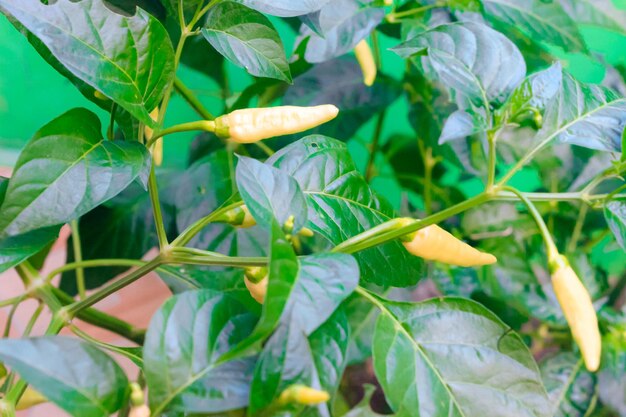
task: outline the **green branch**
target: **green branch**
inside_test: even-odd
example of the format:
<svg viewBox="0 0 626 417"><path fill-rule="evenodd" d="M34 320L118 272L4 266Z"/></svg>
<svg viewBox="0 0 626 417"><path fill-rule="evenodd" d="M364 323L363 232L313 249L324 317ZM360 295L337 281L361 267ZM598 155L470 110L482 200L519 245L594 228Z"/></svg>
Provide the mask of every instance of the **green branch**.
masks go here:
<svg viewBox="0 0 626 417"><path fill-rule="evenodd" d="M194 109L199 116L206 120L211 120L216 119L204 106L200 101L188 87L177 77L174 80L174 85L175 91L179 93L184 100Z"/></svg>
<svg viewBox="0 0 626 417"><path fill-rule="evenodd" d="M81 240L79 230L79 225L77 220L72 220L70 224L72 239L74 259L79 263L82 261L82 255ZM86 296L85 281L84 269L80 266L76 268L76 282L79 296L82 300Z"/></svg>

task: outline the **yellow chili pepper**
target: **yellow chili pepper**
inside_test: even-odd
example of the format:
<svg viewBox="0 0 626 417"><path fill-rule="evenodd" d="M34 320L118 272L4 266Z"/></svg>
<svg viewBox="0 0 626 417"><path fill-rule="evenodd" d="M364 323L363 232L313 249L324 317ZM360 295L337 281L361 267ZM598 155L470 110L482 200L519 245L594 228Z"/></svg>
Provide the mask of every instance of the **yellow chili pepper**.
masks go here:
<svg viewBox="0 0 626 417"><path fill-rule="evenodd" d="M255 300L261 304L263 304L266 296L268 284L268 272L267 268L261 267L249 267L251 268L246 268L245 273L244 282L251 295Z"/></svg>
<svg viewBox="0 0 626 417"><path fill-rule="evenodd" d="M297 133L307 130L334 119L338 113L338 109L333 105L320 105L311 107L283 106L267 108L243 109L234 111L226 115L218 117L215 121L215 133L221 137L228 138L237 143L253 143L265 139L283 135Z"/></svg>
<svg viewBox="0 0 626 417"><path fill-rule="evenodd" d="M492 264L497 262L497 258L491 254L482 252L476 249L456 238L448 232L436 225L431 225L416 232L408 237L409 241L404 241L403 244L408 251L414 255L425 259L459 266L468 267Z"/></svg>
<svg viewBox="0 0 626 417"><path fill-rule="evenodd" d="M377 75L377 67L370 47L365 39L359 42L354 49L354 53L361 68L363 75L364 84L367 86L373 85Z"/></svg>
<svg viewBox="0 0 626 417"><path fill-rule="evenodd" d="M143 405L135 406L131 407L128 417L150 417L150 411L149 407L145 404L141 404Z"/></svg>
<svg viewBox="0 0 626 417"><path fill-rule="evenodd" d="M34 389L29 386L27 388L15 407L17 411L18 410L23 410L48 401L43 395Z"/></svg>
<svg viewBox="0 0 626 417"><path fill-rule="evenodd" d="M590 295L564 256L560 256L552 270L552 283L555 294L570 328L573 337L580 349L586 368L592 372L597 370L600 363L602 343L596 313Z"/></svg>
<svg viewBox="0 0 626 417"><path fill-rule="evenodd" d="M282 392L278 400L279 404L284 405L291 403L295 403L305 405L315 405L329 401L330 397L329 393L325 391L316 389L303 385L292 385Z"/></svg>

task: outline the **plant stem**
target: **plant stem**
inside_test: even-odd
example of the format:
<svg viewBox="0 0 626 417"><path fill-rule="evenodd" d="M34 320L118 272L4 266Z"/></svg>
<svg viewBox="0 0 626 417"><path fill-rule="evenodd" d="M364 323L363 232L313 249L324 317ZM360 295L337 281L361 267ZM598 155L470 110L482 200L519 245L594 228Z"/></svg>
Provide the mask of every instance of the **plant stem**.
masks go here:
<svg viewBox="0 0 626 417"><path fill-rule="evenodd" d="M45 303L39 302L39 304L37 308L29 320L26 327L25 328L22 337L28 337L30 334L36 322L43 310L44 304Z"/></svg>
<svg viewBox="0 0 626 417"><path fill-rule="evenodd" d="M66 307L66 312L70 317L74 316L81 311L95 304L105 298L137 280L164 263L162 255L159 255L149 262L120 279L105 287L101 288L83 300L74 303Z"/></svg>
<svg viewBox="0 0 626 417"><path fill-rule="evenodd" d="M266 266L268 262L268 259L264 257L233 257L213 252L190 248L173 248L171 257L173 262L178 263L205 265L228 266L240 267L261 266Z"/></svg>
<svg viewBox="0 0 626 417"><path fill-rule="evenodd" d="M571 253L575 251L577 245L581 235L585 220L588 210L588 205L582 205L580 209L578 217L574 228L566 249L566 253Z"/></svg>
<svg viewBox="0 0 626 417"><path fill-rule="evenodd" d="M148 186L149 193L152 206L155 224L160 248L162 250L169 245L165 229L161 208L154 166L152 164L150 172Z"/></svg>
<svg viewBox="0 0 626 417"><path fill-rule="evenodd" d="M386 20L391 23L395 22L399 19L403 18L424 12L434 8L440 7L444 4L436 3L431 5L427 5L400 12L395 12L387 15Z"/></svg>
<svg viewBox="0 0 626 417"><path fill-rule="evenodd" d="M23 295L19 295L11 298L0 301L0 308L11 306L22 301L23 297Z"/></svg>
<svg viewBox="0 0 626 417"><path fill-rule="evenodd" d="M147 145L149 147L155 143L155 141L164 136L176 133L192 131L202 131L213 132L215 129L215 123L210 120L201 120L197 121L179 124L156 132L150 140Z"/></svg>
<svg viewBox="0 0 626 417"><path fill-rule="evenodd" d="M189 88L177 77L174 80L174 85L175 91L177 91L197 113L201 117L206 120L211 120L216 119L206 108Z"/></svg>
<svg viewBox="0 0 626 417"><path fill-rule="evenodd" d="M90 343L109 351L116 353L129 359L133 362L143 362L142 358L127 351L118 346L103 342L93 337L76 326L74 325L69 325L72 332L82 339Z"/></svg>
<svg viewBox="0 0 626 417"><path fill-rule="evenodd" d="M7 338L9 336L14 316L20 304L27 298L26 294L23 294L18 297L17 298L14 303L13 303L6 322L4 331L3 336L3 338Z"/></svg>
<svg viewBox="0 0 626 417"><path fill-rule="evenodd" d="M87 308L78 312L76 316L80 319L85 322L110 331L119 335L140 345L143 344L145 333L144 329L139 329L127 322L116 317L112 316L93 308ZM74 301L72 297L63 291L57 288L51 286L50 288L53 294L58 298L62 305L71 305Z"/></svg>
<svg viewBox="0 0 626 417"><path fill-rule="evenodd" d="M186 228L171 244L172 247L182 247L189 243L197 233L198 233L209 224L217 220L226 213L231 210L244 204L240 201L229 205L224 206L216 210L207 216L198 220Z"/></svg>
<svg viewBox="0 0 626 417"><path fill-rule="evenodd" d="M356 235L333 248L331 252L353 253L393 240L421 229L432 224L438 223L446 219L476 206L484 203L492 199L492 195L484 193L480 194L425 218L399 227L397 225L398 219L392 219L360 234ZM379 233L375 233L376 229Z"/></svg>
<svg viewBox="0 0 626 417"><path fill-rule="evenodd" d="M374 172L374 168L376 155L378 151L380 139L386 113L386 110L384 110L378 117L371 146L370 153L365 172L365 178L367 182L370 182L373 176Z"/></svg>
<svg viewBox="0 0 626 417"><path fill-rule="evenodd" d="M74 258L78 263L82 262L82 254L81 241L78 222L77 220L72 220L70 224L72 239L72 245L74 254ZM76 277L76 281L79 297L80 299L84 299L86 295L85 281L85 277L83 268L79 266L75 269Z"/></svg>
<svg viewBox="0 0 626 417"><path fill-rule="evenodd" d="M68 263L51 271L46 278L47 283L56 276L66 271L72 270L80 268L82 269L100 267L118 266L127 267L141 266L146 263L140 260L126 259L97 259L93 260L86 260L79 262Z"/></svg>
<svg viewBox="0 0 626 417"><path fill-rule="evenodd" d="M496 145L498 133L500 130L496 132L488 131L488 175L486 187L487 190L491 190L494 186L496 171L497 156L496 149Z"/></svg>
<svg viewBox="0 0 626 417"><path fill-rule="evenodd" d="M524 203L539 229L543 238L545 244L549 262L552 262L558 258L559 252L545 223L541 215L535 206L523 193L512 187L507 187L502 188L515 194Z"/></svg>

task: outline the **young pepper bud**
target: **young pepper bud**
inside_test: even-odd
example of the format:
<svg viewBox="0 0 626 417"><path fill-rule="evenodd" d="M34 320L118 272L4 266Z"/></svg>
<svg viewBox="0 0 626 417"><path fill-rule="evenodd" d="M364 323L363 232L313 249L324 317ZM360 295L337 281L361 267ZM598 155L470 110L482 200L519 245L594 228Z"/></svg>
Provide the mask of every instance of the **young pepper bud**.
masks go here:
<svg viewBox="0 0 626 417"><path fill-rule="evenodd" d="M251 295L258 303L263 304L266 296L268 284L268 270L264 267L252 267L246 268L245 273L244 282Z"/></svg>
<svg viewBox="0 0 626 417"><path fill-rule="evenodd" d="M160 166L162 164L163 156L163 142L161 137L154 144L152 150L152 158L156 166ZM144 129L144 135L147 141L151 139L154 133L152 128L145 126ZM157 106L150 114L151 118L156 121L159 115L159 109Z"/></svg>
<svg viewBox="0 0 626 417"><path fill-rule="evenodd" d="M292 385L282 392L278 400L279 404L284 405L291 403L295 403L305 405L315 405L329 401L330 397L329 393L325 391L316 389L303 385Z"/></svg>
<svg viewBox="0 0 626 417"><path fill-rule="evenodd" d="M354 49L354 52L362 71L364 84L369 87L369 86L373 85L377 75L377 67L373 55L372 51L365 38L358 43Z"/></svg>
<svg viewBox="0 0 626 417"><path fill-rule="evenodd" d="M404 247L412 254L425 259L463 267L467 267L487 265L497 262L497 258L491 254L480 251L458 239L448 232L436 225L430 225L414 233L407 236L403 242ZM413 219L406 219L406 223L413 222Z"/></svg>
<svg viewBox="0 0 626 417"><path fill-rule="evenodd" d="M551 264L552 283L556 297L560 305L575 341L579 347L586 367L589 371L593 372L597 370L600 363L602 343L596 313L590 295L565 257L560 255Z"/></svg>
<svg viewBox="0 0 626 417"><path fill-rule="evenodd" d="M338 109L333 105L320 105L311 107L283 106L264 108L240 109L219 117L215 121L215 132L219 137L228 138L237 143L253 143L265 139L283 135L297 133L307 130L334 119L338 113Z"/></svg>
<svg viewBox="0 0 626 417"><path fill-rule="evenodd" d="M131 408L129 413L129 417L150 417L150 411L149 407L145 403L145 399L143 389L138 383L134 382L130 384L130 391L131 389L130 398Z"/></svg>

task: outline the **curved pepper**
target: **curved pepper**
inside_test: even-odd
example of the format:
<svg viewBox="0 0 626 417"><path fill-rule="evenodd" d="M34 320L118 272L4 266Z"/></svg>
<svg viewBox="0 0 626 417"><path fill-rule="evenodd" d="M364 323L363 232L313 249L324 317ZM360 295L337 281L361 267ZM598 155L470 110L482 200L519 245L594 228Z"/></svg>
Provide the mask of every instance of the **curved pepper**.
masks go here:
<svg viewBox="0 0 626 417"><path fill-rule="evenodd" d="M436 225L431 225L419 230L408 237L410 241L402 242L406 249L413 255L429 260L465 267L488 265L497 262L497 258L493 255L478 250L458 239L448 232Z"/></svg>
<svg viewBox="0 0 626 417"><path fill-rule="evenodd" d="M363 75L364 84L367 86L373 85L377 75L377 67L373 55L372 51L369 45L366 40L361 40L354 49L354 53L361 68Z"/></svg>
<svg viewBox="0 0 626 417"><path fill-rule="evenodd" d="M283 106L267 108L243 109L234 111L226 115L218 117L215 121L215 133L221 137L227 138L237 143L253 143L265 139L283 135L297 133L307 130L334 119L338 113L338 109L333 105L320 105L311 107Z"/></svg>
<svg viewBox="0 0 626 417"><path fill-rule="evenodd" d="M552 273L552 283L556 297L559 303L570 328L573 337L580 349L586 368L592 372L599 368L602 344L596 312L589 294L575 272L564 257L562 255Z"/></svg>

